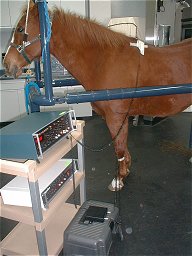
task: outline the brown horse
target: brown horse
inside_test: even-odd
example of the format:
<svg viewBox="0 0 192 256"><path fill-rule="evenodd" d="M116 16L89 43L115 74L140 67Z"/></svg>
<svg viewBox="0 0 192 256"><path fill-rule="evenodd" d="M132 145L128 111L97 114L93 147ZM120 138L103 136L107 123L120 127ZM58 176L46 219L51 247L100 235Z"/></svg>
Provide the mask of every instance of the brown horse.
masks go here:
<svg viewBox="0 0 192 256"><path fill-rule="evenodd" d="M83 85L86 90L96 90L118 88L137 87L192 83L192 70L191 65L192 43L191 39L169 46L159 48L151 46L145 49L145 54L141 55L139 49L130 45L131 42L136 42L136 39L130 38L126 36L108 29L92 21L68 13L56 8L49 13L52 20L52 34L50 42L50 51L73 76ZM122 180L128 175L131 162L131 158L127 148L128 128L128 116L142 115L155 116L162 116L172 115L184 110L192 103L191 94L185 95L176 95L149 97L136 99L117 100L96 102L92 104L94 110L105 118L107 125L114 140L114 145L119 164L119 176L118 181L120 188L123 186ZM6 54L4 62L6 68L9 73L17 77L21 74L22 67L26 66L27 62L23 56L16 50L15 46L23 44L23 32L25 28L26 11L24 11L13 35L12 42ZM38 7L31 2L28 20L27 32L29 41L33 41L40 34L39 23ZM40 41L37 40L25 49L26 55L31 61L41 57L41 48ZM116 186L112 182L112 190Z"/></svg>

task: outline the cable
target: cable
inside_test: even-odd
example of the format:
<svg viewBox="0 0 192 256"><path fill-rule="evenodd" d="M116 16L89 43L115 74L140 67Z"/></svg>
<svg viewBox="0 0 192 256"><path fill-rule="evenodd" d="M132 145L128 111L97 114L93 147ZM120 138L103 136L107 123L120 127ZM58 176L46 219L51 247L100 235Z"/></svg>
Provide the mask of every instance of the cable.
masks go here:
<svg viewBox="0 0 192 256"><path fill-rule="evenodd" d="M118 223L116 223L118 226L118 228L121 240L123 240L123 234L121 226L122 226L121 211L121 194L117 192L120 192L120 187L118 189L117 185L117 181L119 166L119 162L116 161L116 165L115 172L116 182L114 200L114 207L117 206L119 210L119 218ZM134 98L132 98L130 103L129 108L121 125L116 135L110 142L103 146L99 149L93 148L86 145L78 140L71 134L71 137L79 144L86 149L93 152L100 152L104 150L109 147L113 143L120 133L122 129L129 114ZM139 55L139 60L137 72L136 80L135 93L138 87L139 72L140 68L140 52ZM118 162L118 167L117 165ZM120 182L119 185L120 186Z"/></svg>
<svg viewBox="0 0 192 256"><path fill-rule="evenodd" d="M120 25L134 25L136 29L136 38L138 38L138 28L136 24L131 22L118 22L120 23L116 23L114 24L108 25L108 28Z"/></svg>
<svg viewBox="0 0 192 256"><path fill-rule="evenodd" d="M96 148L98 149L89 146L84 143L83 143L78 140L72 135L71 135L76 142L86 149L92 152L101 152L105 150L109 147L110 147L112 143L116 140L122 129L129 114L130 108L131 104L132 106L133 99L132 97L129 107L128 112L127 112L123 121L117 133L113 139L112 137L112 140L108 143L104 145L100 148Z"/></svg>
<svg viewBox="0 0 192 256"><path fill-rule="evenodd" d="M124 125L126 120L128 117L130 112L131 106L134 100L134 98L131 98L131 102L130 102L128 110L126 114L125 113L125 117L117 133L112 139L110 142L104 145L100 148L97 149L89 146L84 143L83 143L78 140L71 134L72 138L79 144L86 149L92 152L99 152L103 151L109 147L110 147L112 143L116 140L120 133ZM135 93L138 87L138 82L140 66L140 54L139 56L139 60L136 79L136 84L134 93Z"/></svg>

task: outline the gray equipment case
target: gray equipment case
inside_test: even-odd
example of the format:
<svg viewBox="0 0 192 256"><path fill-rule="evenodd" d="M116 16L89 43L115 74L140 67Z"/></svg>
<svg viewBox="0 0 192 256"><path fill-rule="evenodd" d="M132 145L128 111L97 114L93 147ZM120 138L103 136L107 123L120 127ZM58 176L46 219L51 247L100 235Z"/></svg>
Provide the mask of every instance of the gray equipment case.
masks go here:
<svg viewBox="0 0 192 256"><path fill-rule="evenodd" d="M96 256L105 256L109 254L109 251L112 244L112 233L116 234L120 227L118 223L119 219L119 209L112 204L97 201L89 200L84 203L80 208L78 212L67 228L64 233L64 241L63 252L65 256L83 255ZM85 221L83 222L84 217L90 208L90 206L98 207L107 208L107 213L105 217L102 222L94 221L93 222Z"/></svg>

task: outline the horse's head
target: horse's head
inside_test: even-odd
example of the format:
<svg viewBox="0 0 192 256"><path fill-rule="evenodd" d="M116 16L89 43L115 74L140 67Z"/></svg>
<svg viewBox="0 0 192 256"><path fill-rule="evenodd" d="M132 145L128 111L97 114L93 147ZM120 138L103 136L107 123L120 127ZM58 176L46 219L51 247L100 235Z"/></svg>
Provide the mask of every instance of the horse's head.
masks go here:
<svg viewBox="0 0 192 256"><path fill-rule="evenodd" d="M22 68L30 64L35 58L40 57L41 53L40 36L39 21L38 10L37 5L30 1L29 7L25 10L14 31L12 39L5 56L4 61L4 65L8 74L13 75L16 79L22 72Z"/></svg>

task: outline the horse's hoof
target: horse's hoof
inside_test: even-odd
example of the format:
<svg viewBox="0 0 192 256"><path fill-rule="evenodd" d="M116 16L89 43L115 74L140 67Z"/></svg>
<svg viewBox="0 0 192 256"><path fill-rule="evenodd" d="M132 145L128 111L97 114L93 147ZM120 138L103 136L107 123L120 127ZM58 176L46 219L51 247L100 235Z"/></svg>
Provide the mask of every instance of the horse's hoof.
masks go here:
<svg viewBox="0 0 192 256"><path fill-rule="evenodd" d="M124 186L123 181L118 178L114 178L111 183L108 187L109 190L112 191L112 192L121 190L123 187Z"/></svg>

